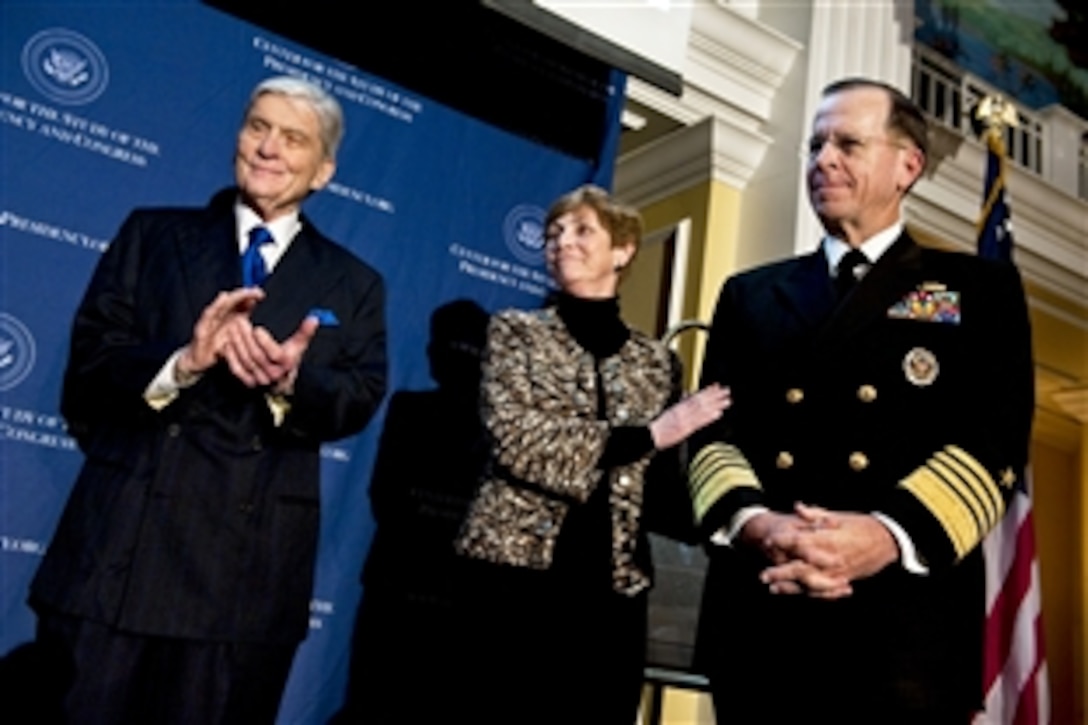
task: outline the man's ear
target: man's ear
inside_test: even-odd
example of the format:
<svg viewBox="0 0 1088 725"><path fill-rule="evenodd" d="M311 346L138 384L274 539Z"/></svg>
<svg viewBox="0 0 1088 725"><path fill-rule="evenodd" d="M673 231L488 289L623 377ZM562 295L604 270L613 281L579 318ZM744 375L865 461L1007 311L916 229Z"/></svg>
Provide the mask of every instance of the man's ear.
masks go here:
<svg viewBox="0 0 1088 725"><path fill-rule="evenodd" d="M335 160L326 157L321 163L316 174L310 184L310 191L317 191L323 188L331 179L335 173L336 165Z"/></svg>
<svg viewBox="0 0 1088 725"><path fill-rule="evenodd" d="M917 147L910 145L901 150L901 160L899 168L899 178L897 178L897 187L904 192L910 188L921 176L924 171L926 163L925 154Z"/></svg>

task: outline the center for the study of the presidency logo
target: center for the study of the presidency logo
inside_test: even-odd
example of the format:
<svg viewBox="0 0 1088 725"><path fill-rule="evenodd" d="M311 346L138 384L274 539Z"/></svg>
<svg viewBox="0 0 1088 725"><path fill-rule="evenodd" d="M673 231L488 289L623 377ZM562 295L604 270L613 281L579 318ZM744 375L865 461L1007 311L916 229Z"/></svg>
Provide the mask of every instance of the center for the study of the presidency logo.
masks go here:
<svg viewBox="0 0 1088 725"><path fill-rule="evenodd" d="M102 94L108 83L109 71L105 56L93 42L76 32L61 28L53 28L36 33L24 46L22 54L22 66L27 79L41 93L55 102L68 105L82 105L92 101Z"/></svg>
<svg viewBox="0 0 1088 725"><path fill-rule="evenodd" d="M504 238L509 249L521 262L532 265L542 265L544 258L544 230L545 210L533 205L523 204L514 207L506 216L504 223Z"/></svg>
<svg viewBox="0 0 1088 725"><path fill-rule="evenodd" d="M35 342L28 328L20 321L9 314L0 312L0 391L6 391L18 385L30 372L34 365L36 354Z"/></svg>

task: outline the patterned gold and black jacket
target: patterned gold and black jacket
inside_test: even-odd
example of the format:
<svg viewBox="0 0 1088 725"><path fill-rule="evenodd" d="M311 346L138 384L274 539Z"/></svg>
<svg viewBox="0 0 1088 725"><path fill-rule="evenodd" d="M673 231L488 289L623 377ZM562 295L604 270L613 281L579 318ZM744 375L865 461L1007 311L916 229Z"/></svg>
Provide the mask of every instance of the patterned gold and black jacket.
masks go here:
<svg viewBox="0 0 1088 725"><path fill-rule="evenodd" d="M490 323L483 370L482 419L492 442L489 462L457 543L458 550L467 556L513 566L547 570L552 564L556 543L570 508L585 503L597 486L608 486L611 532L612 589L631 596L650 586L650 574L636 562L635 553L642 523L646 472L653 455L652 449L631 462L601 467L601 457L613 428L646 425L664 409L675 393L679 362L663 344L633 329L618 351L599 360L578 344L554 306L536 311L506 311L495 314Z"/></svg>

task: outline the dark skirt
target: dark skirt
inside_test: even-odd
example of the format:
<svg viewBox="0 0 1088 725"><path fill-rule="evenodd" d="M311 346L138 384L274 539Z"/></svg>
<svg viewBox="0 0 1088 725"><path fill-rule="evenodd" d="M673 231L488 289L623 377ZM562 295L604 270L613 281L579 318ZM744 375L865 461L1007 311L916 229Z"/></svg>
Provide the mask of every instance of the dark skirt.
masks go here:
<svg viewBox="0 0 1088 725"><path fill-rule="evenodd" d="M629 725L636 720L643 680L648 601L645 592L631 598L609 589L607 576L590 584L566 571L535 571L473 561L472 590L466 597L465 629L457 634L465 655L465 667L455 675L461 684L460 712L479 723L534 723L585 722Z"/></svg>

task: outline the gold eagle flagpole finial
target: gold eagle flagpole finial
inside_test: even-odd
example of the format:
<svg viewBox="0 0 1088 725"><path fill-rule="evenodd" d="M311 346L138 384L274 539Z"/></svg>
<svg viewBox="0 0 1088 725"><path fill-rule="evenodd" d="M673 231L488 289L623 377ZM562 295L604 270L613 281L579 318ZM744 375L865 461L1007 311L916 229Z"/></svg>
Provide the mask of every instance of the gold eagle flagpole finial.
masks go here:
<svg viewBox="0 0 1088 725"><path fill-rule="evenodd" d="M986 140L993 138L1000 138L1003 134L1006 127L1015 127L1019 125L1018 116L1015 106L999 94L989 94L982 98L975 111L975 117L983 126L983 135Z"/></svg>

